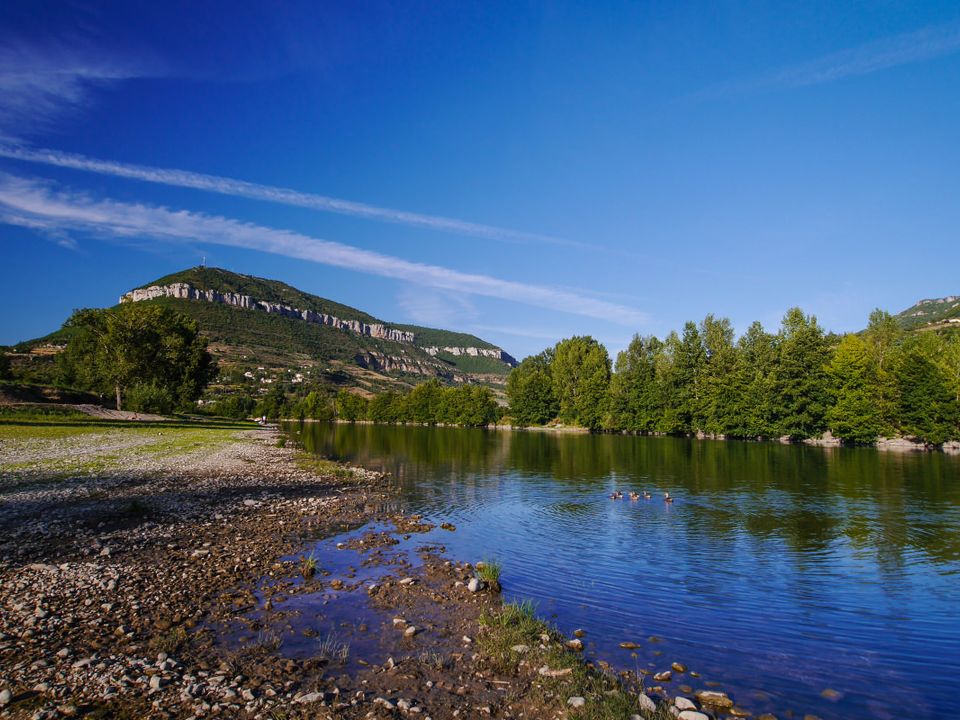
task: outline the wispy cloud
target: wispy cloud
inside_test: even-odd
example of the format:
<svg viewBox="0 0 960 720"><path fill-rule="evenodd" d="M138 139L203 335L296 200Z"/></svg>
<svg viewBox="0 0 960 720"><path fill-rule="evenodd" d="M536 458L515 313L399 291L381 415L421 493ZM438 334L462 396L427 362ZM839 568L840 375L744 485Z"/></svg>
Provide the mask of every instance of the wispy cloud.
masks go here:
<svg viewBox="0 0 960 720"><path fill-rule="evenodd" d="M823 84L849 77L865 75L890 68L937 58L960 51L960 23L950 23L882 39L819 57L809 61L785 67L755 78L720 84L698 93L695 97L707 97L767 90L786 89Z"/></svg>
<svg viewBox="0 0 960 720"><path fill-rule="evenodd" d="M477 314L476 309L468 297L460 293L427 289L420 287L406 286L397 294L397 304L413 322L423 325L434 326L453 326L462 327Z"/></svg>
<svg viewBox="0 0 960 720"><path fill-rule="evenodd" d="M97 199L85 194L54 190L50 185L7 174L0 174L0 222L20 224L30 223L35 229L90 232L99 236L121 238L147 238L164 241L223 245L265 252L404 281L418 285L467 294L497 298L631 326L641 325L647 322L646 314L632 308L556 289L459 271L440 266L414 262L336 242L324 240L287 230L267 227L224 217L148 205Z"/></svg>
<svg viewBox="0 0 960 720"><path fill-rule="evenodd" d="M411 212L279 187L253 183L241 180L177 169L168 169L102 160L55 150L37 149L13 145L0 145L0 156L18 160L165 185L199 190L237 197L327 212L493 240L517 242L533 242L576 247L591 247L577 241L445 217Z"/></svg>
<svg viewBox="0 0 960 720"><path fill-rule="evenodd" d="M49 43L41 45L5 40L0 46L0 138L8 141L49 129L68 112L75 112L86 105L93 90L124 80L145 75L144 69L83 47L79 44Z"/></svg>

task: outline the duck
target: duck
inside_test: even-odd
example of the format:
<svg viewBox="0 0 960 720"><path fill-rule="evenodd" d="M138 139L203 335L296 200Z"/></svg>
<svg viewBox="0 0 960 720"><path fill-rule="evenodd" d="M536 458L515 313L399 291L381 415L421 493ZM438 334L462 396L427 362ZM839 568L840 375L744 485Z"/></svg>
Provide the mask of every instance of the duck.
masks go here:
<svg viewBox="0 0 960 720"><path fill-rule="evenodd" d="M651 493L645 490L644 492L643 490L643 497L646 501L647 500L651 499L652 497Z"/></svg>
<svg viewBox="0 0 960 720"><path fill-rule="evenodd" d="M670 496L669 492L664 492L664 502L668 503L672 503L675 499Z"/></svg>
<svg viewBox="0 0 960 720"><path fill-rule="evenodd" d="M631 501L635 501L639 500L640 494L634 491L630 493L630 499Z"/></svg>
<svg viewBox="0 0 960 720"><path fill-rule="evenodd" d="M609 495L610 500L615 500L622 499L624 494L620 491L615 491Z"/></svg>

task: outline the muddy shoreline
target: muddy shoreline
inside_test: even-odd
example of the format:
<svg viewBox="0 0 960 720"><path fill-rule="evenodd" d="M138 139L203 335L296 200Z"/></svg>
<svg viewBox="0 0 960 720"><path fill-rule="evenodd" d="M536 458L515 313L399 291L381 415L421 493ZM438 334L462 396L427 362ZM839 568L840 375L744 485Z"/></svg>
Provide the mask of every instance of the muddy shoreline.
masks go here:
<svg viewBox="0 0 960 720"><path fill-rule="evenodd" d="M643 679L585 665L579 658L579 639L564 638L526 618L503 620L501 596L487 589L474 592L468 587L476 568L447 558L442 544L419 545L416 536L444 520L398 514L390 478L357 468L302 463L293 449L278 447L276 429L247 430L222 448L181 454L113 471L46 480L34 473L1 496L0 517L0 714L12 718L99 717L199 718L392 717L668 717L682 708L684 720L738 713L723 695L715 706L667 701L658 686L639 693ZM305 571L308 552L317 569Z"/></svg>

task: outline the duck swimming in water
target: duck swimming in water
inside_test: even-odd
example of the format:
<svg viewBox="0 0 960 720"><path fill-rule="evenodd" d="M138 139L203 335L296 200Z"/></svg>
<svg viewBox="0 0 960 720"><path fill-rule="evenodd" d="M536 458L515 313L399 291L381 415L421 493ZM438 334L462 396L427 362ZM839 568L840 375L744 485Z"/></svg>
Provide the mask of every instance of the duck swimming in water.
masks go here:
<svg viewBox="0 0 960 720"><path fill-rule="evenodd" d="M652 496L650 492L646 491L643 491L643 497L646 501L647 500L651 499Z"/></svg>
<svg viewBox="0 0 960 720"><path fill-rule="evenodd" d="M631 501L635 501L639 500L639 493L638 493L634 491L630 493L630 499Z"/></svg>
<svg viewBox="0 0 960 720"><path fill-rule="evenodd" d="M671 497L670 496L669 492L664 492L664 502L668 503L672 503L675 499Z"/></svg>
<svg viewBox="0 0 960 720"><path fill-rule="evenodd" d="M615 500L622 499L624 494L620 491L615 491L609 495L610 500Z"/></svg>

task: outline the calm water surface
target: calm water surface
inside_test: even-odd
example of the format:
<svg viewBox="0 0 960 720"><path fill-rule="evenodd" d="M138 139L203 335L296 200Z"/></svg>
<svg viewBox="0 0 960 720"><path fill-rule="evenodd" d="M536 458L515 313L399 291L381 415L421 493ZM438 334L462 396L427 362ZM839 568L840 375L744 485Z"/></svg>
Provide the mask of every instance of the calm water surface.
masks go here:
<svg viewBox="0 0 960 720"><path fill-rule="evenodd" d="M717 683L752 712L776 712L780 718L811 713L824 718L936 718L953 706L960 667L960 458L936 454L895 454L866 449L826 449L754 443L366 425L308 424L291 428L311 452L390 472L400 488L402 509L457 524L457 532L433 531L454 558L475 560L494 556L502 561L506 595L536 600L540 612L568 633L584 627L589 653L622 668L663 670L677 660L700 674L699 680L683 676L678 681L699 689ZM651 490L653 500L611 501L606 496L613 490ZM619 649L625 639L642 645L637 651ZM664 490L677 498L671 506L661 500Z"/></svg>

